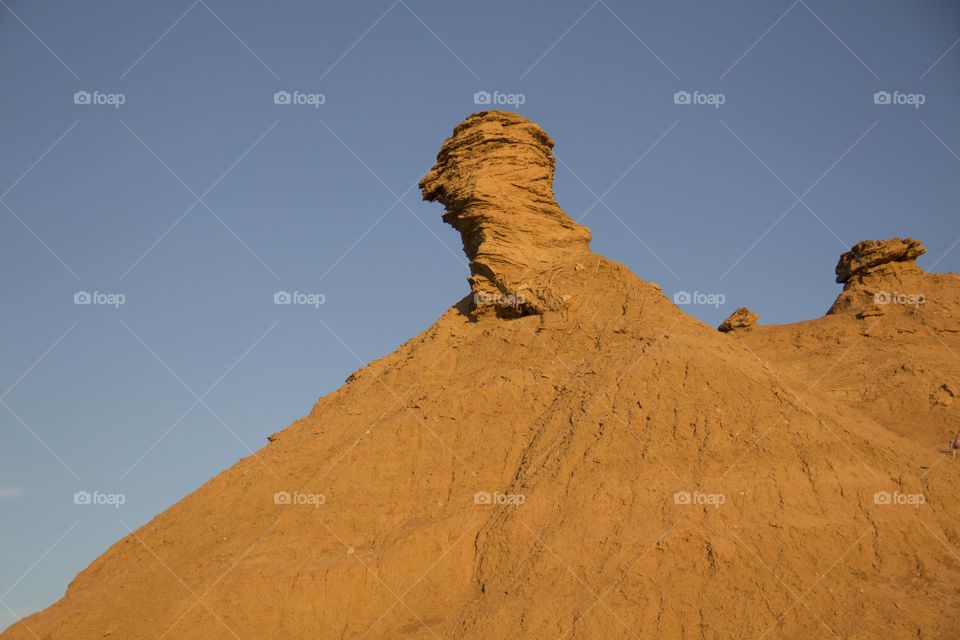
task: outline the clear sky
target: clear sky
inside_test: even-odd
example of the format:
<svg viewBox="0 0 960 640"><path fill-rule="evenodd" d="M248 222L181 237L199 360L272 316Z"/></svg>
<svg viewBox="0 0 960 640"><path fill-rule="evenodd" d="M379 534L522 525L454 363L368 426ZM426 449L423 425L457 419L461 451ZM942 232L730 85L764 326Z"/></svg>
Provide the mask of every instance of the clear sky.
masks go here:
<svg viewBox="0 0 960 640"><path fill-rule="evenodd" d="M458 234L442 223L440 206L421 202L415 183L431 167L442 140L487 97L540 123L557 141L559 205L593 230L593 248L674 293L709 294L722 305L687 305L687 311L714 326L739 305L749 305L769 324L822 316L839 291L832 272L840 253L859 240L912 234L930 249L920 264L938 271L958 271L960 230L960 4L952 0L593 1L463 2L412 0L347 2L215 0L40 2L1 0L0 5L0 137L0 263L4 314L0 318L0 627L59 599L71 577L108 547L304 414L364 361L380 357L419 332L469 290ZM74 504L74 493L122 494L124 504ZM273 304L276 291L304 293L295 302L324 304ZM74 304L77 292L91 293L90 304Z"/></svg>

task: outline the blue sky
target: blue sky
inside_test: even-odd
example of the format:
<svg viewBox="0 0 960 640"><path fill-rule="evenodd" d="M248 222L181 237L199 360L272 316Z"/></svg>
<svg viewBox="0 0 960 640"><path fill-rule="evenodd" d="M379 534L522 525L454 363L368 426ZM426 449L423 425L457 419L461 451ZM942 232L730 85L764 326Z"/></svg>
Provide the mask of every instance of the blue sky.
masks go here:
<svg viewBox="0 0 960 640"><path fill-rule="evenodd" d="M365 361L384 355L423 329L469 290L458 235L440 221L440 207L421 202L415 186L453 126L474 110L478 92L539 122L557 141L556 193L561 207L592 229L594 250L623 263L667 292L719 294L723 305L689 305L686 310L713 326L739 305L749 305L769 324L822 316L839 291L832 274L839 254L859 239L912 235L927 243L923 266L955 272L960 264L960 120L960 5L949 0L815 0L636 2L613 0L460 3L407 0L367 2L261 2L214 0L43 2L4 0L0 4L0 136L0 261L3 267L0 381L0 626L54 602L75 574L131 528L138 527L301 415ZM123 494L123 505L74 504L74 493ZM279 291L298 292L300 304L274 305ZM91 304L74 304L78 292L89 292Z"/></svg>

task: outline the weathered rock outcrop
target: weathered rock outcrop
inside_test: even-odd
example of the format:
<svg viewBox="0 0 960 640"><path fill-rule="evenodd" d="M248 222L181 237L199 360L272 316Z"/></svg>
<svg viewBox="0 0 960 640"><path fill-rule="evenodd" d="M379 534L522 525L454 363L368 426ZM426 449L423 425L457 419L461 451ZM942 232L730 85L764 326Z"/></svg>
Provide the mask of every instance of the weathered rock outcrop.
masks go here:
<svg viewBox="0 0 960 640"><path fill-rule="evenodd" d="M899 303L895 308L902 310L923 302L922 281L927 273L916 264L916 259L925 253L926 249L920 241L912 238L894 238L886 240L865 240L854 245L849 252L842 254L836 268L836 282L844 284L844 289L827 314L852 313L861 318L884 315L892 303Z"/></svg>
<svg viewBox="0 0 960 640"><path fill-rule="evenodd" d="M741 307L736 310L721 323L717 329L721 332L727 333L733 331L750 329L756 326L759 315L746 307Z"/></svg>
<svg viewBox="0 0 960 640"><path fill-rule="evenodd" d="M558 309L565 301L558 275L589 251L590 232L566 215L556 203L552 187L555 167L552 139L536 124L516 114L500 111L484 111L472 115L454 129L453 135L444 142L433 167L420 183L424 200L441 202L447 208L443 219L460 232L471 270L470 280L476 310L494 308L499 314L520 315Z"/></svg>
<svg viewBox="0 0 960 640"><path fill-rule="evenodd" d="M862 241L853 246L850 251L843 254L840 259L836 268L837 283L848 284L854 277L864 278L886 265L900 266L905 265L911 265L917 258L925 253L926 249L920 241L912 238L893 238L884 241L868 240Z"/></svg>

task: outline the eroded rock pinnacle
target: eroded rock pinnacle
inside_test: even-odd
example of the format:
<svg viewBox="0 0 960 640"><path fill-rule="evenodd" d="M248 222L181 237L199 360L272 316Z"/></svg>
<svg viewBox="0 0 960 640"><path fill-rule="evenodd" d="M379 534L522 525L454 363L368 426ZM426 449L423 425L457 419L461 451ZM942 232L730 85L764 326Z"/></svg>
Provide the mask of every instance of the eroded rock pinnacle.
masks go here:
<svg viewBox="0 0 960 640"><path fill-rule="evenodd" d="M494 308L499 313L541 313L559 308L565 301L552 276L589 251L590 232L565 214L556 203L553 191L555 163L552 151L553 141L537 124L516 114L502 111L484 111L472 115L457 126L441 148L434 166L420 183L424 200L441 202L447 209L442 218L460 232L465 252L470 261L470 282L477 308Z"/></svg>

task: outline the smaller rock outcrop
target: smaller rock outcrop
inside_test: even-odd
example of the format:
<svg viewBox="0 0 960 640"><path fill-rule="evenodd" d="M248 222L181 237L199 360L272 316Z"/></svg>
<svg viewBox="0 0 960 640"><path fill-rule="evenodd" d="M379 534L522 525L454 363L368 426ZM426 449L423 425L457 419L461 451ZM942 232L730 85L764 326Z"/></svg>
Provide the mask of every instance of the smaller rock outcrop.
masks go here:
<svg viewBox="0 0 960 640"><path fill-rule="evenodd" d="M756 327L759 315L746 307L741 307L736 310L719 325L718 330L725 333L742 330L747 330Z"/></svg>

